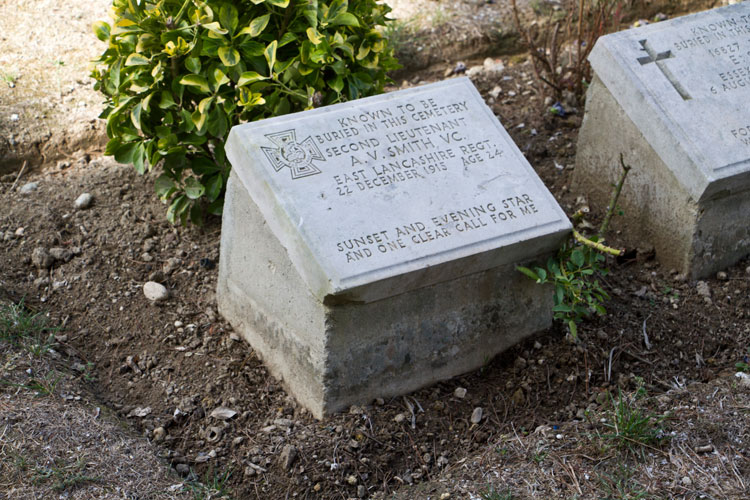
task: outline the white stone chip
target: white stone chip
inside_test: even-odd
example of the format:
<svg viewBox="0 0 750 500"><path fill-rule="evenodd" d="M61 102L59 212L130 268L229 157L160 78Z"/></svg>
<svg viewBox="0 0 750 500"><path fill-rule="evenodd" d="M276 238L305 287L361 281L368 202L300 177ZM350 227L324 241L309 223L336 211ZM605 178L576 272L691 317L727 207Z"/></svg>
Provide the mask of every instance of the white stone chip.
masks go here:
<svg viewBox="0 0 750 500"><path fill-rule="evenodd" d="M237 412L229 408L223 407L219 407L210 412L210 417L215 418L221 420L228 420L236 416Z"/></svg>
<svg viewBox="0 0 750 500"><path fill-rule="evenodd" d="M20 188L18 192L23 195L29 194L37 190L39 186L39 182L30 182L25 184Z"/></svg>
<svg viewBox="0 0 750 500"><path fill-rule="evenodd" d="M472 424L479 424L481 421L483 414L483 408L481 407L476 407L473 411L470 420Z"/></svg>
<svg viewBox="0 0 750 500"><path fill-rule="evenodd" d="M92 204L94 200L93 194L88 193L83 193L75 200L74 204L76 208L81 209L85 209L89 208Z"/></svg>
<svg viewBox="0 0 750 500"><path fill-rule="evenodd" d="M151 301L156 302L165 300L169 297L169 293L166 287L156 282L150 281L143 284L143 291L146 298Z"/></svg>

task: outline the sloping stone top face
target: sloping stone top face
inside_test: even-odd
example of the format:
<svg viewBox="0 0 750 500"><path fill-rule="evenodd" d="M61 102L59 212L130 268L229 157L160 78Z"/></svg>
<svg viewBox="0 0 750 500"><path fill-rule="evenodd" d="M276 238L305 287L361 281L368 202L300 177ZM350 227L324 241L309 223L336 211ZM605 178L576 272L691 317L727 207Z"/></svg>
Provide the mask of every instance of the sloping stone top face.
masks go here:
<svg viewBox="0 0 750 500"><path fill-rule="evenodd" d="M590 56L590 61L595 72L662 159L697 198L705 194L713 182L748 173L750 168L750 4L746 2L600 37Z"/></svg>
<svg viewBox="0 0 750 500"><path fill-rule="evenodd" d="M486 254L492 257L463 260L459 276L503 263L503 252L515 244L570 230L567 218L468 79L462 78L242 125L232 129L226 150L236 173L314 294L323 297L396 277L391 294L431 283L420 283L420 272L458 259Z"/></svg>

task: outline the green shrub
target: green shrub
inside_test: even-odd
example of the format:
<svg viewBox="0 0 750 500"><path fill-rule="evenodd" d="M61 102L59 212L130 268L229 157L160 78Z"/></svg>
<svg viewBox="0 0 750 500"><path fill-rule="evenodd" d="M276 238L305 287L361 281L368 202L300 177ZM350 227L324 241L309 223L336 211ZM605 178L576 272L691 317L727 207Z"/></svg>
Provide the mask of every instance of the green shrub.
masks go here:
<svg viewBox="0 0 750 500"><path fill-rule="evenodd" d="M314 0L244 0L232 3L209 0L113 0L113 26L100 21L94 25L96 36L110 45L95 64L92 76L97 80L96 87L108 97L102 117L107 119L108 144L105 152L121 163L132 163L140 174L159 164L163 172L156 181L156 191L162 200L171 202L166 215L171 222L191 220L200 224L204 210L219 215L230 167L223 148L229 129L236 124L380 93L387 79L385 72L398 66L378 27L384 25L390 8L373 0L333 0L327 4Z"/></svg>

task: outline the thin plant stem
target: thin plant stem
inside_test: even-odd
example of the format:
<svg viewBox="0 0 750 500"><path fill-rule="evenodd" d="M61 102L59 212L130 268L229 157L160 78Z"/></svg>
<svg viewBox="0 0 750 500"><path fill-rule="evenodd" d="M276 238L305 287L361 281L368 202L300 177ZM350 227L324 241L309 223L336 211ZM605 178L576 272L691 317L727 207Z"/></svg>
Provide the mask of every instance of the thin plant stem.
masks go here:
<svg viewBox="0 0 750 500"><path fill-rule="evenodd" d="M622 253L622 251L587 238L581 234L577 230L573 230L573 235L576 241L584 245L595 249L600 252L610 254L616 256L620 256Z"/></svg>
<svg viewBox="0 0 750 500"><path fill-rule="evenodd" d="M631 168L631 166L625 164L623 154L620 152L620 162L622 169L621 175L613 190L611 199L607 208L606 214L599 231L598 236L600 240L603 240L605 234L608 229L610 221L614 212L618 200L626 177Z"/></svg>

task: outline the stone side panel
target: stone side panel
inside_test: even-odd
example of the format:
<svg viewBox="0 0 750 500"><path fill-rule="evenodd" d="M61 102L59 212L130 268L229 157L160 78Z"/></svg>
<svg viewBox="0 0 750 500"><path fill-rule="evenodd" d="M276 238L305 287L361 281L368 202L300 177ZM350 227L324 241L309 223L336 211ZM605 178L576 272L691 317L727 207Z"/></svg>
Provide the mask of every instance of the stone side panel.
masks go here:
<svg viewBox="0 0 750 500"><path fill-rule="evenodd" d="M285 250L269 230L257 208L236 176L232 174L228 187L222 234L218 295L219 311L250 344L264 361L273 375L281 379L288 390L318 418L375 398L399 395L480 367L495 355L525 338L551 326L552 290L536 284L510 267L492 269L369 303L346 302L331 296L323 304L312 295L288 258ZM547 255L528 257L546 261Z"/></svg>
<svg viewBox="0 0 750 500"><path fill-rule="evenodd" d="M696 201L679 181L599 79L595 77L587 94L585 114L579 135L575 170L572 183L573 191L587 195L589 203L603 211L608 204L612 188L620 176L620 153L632 168L625 182L618 205L624 210L624 216L615 219L612 230L621 230L629 246L634 247L654 246L657 258L664 267L676 269L692 279L706 277L733 264L750 253L750 227L746 222L750 216L750 192L738 186L738 191L726 189L709 199Z"/></svg>

